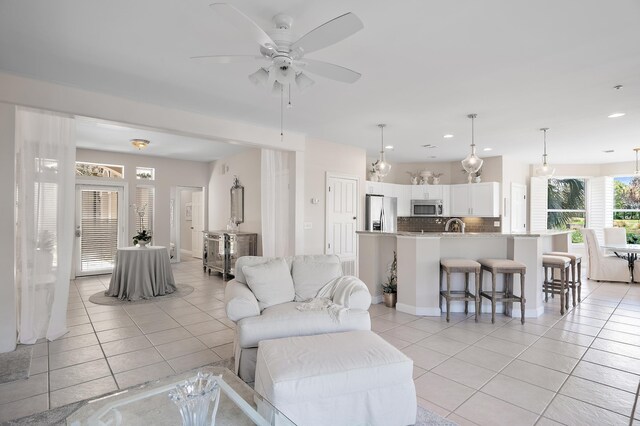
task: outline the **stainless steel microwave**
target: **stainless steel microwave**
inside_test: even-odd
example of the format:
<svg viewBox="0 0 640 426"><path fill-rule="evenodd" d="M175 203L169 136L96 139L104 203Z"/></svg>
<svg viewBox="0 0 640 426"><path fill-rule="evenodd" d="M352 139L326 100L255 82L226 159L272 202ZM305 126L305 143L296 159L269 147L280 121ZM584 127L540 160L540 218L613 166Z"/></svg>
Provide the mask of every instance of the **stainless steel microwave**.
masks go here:
<svg viewBox="0 0 640 426"><path fill-rule="evenodd" d="M411 216L418 217L437 217L443 215L443 200L419 200L411 200Z"/></svg>

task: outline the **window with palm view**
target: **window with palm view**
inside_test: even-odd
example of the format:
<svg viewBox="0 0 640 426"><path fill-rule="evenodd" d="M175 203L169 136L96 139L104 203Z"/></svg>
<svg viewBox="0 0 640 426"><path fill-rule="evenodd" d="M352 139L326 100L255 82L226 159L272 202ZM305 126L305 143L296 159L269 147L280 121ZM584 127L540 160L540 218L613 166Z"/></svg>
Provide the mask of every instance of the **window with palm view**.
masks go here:
<svg viewBox="0 0 640 426"><path fill-rule="evenodd" d="M579 243L583 242L582 235L579 230L585 227L586 221L586 180L578 178L555 179L553 178L548 180L547 215L547 229L569 230L573 230L571 237L573 243Z"/></svg>
<svg viewBox="0 0 640 426"><path fill-rule="evenodd" d="M640 177L634 176L614 177L614 200L613 223L615 227L622 227L626 229L628 243L640 243Z"/></svg>

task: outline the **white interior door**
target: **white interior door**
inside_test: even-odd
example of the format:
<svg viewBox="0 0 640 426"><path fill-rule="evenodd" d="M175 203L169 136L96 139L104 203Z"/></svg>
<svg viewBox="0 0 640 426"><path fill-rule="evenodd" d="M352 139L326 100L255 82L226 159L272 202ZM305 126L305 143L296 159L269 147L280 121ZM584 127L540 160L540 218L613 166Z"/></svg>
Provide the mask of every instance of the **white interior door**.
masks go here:
<svg viewBox="0 0 640 426"><path fill-rule="evenodd" d="M511 225L511 232L526 232L527 213L526 209L527 203L526 198L527 190L527 186L522 184L512 183L511 186L511 199L510 197L511 211L510 219Z"/></svg>
<svg viewBox="0 0 640 426"><path fill-rule="evenodd" d="M203 199L203 191L202 191L192 193L192 223L191 227L192 237L192 256L201 259L203 250L203 238L204 222Z"/></svg>
<svg viewBox="0 0 640 426"><path fill-rule="evenodd" d="M326 204L326 237L325 254L336 254L341 260L344 275L356 275L357 256L356 249L356 239L358 204L358 178L340 177L327 175Z"/></svg>
<svg viewBox="0 0 640 426"><path fill-rule="evenodd" d="M117 250L120 245L126 245L126 239L124 235L124 224L126 220L125 212L124 187L84 185L78 184L76 188L76 225L75 234L76 238L75 275L78 276L108 273L112 271Z"/></svg>

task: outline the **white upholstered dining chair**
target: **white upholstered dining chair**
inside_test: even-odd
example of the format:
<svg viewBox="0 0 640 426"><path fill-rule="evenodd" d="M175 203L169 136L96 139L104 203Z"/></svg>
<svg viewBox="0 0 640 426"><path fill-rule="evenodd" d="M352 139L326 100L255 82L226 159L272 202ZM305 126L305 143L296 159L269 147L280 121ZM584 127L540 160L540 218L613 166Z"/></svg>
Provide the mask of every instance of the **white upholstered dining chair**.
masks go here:
<svg viewBox="0 0 640 426"><path fill-rule="evenodd" d="M599 243L596 235L593 229L585 228L580 230L584 238L585 247L588 258L588 268L587 277L592 280L601 281L626 282L630 281L630 274L628 260L614 256L605 256Z"/></svg>

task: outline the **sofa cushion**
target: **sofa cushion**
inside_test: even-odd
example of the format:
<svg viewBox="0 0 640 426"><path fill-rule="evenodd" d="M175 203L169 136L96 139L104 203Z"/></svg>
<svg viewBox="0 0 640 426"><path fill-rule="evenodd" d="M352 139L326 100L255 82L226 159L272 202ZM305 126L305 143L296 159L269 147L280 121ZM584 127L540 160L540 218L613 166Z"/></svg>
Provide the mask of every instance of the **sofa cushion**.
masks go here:
<svg viewBox="0 0 640 426"><path fill-rule="evenodd" d="M271 306L292 301L295 296L294 287L289 268L286 262L283 258L276 258L264 263L252 266L243 266L242 269L248 285L251 290L254 294L259 303L260 309L264 309Z"/></svg>
<svg viewBox="0 0 640 426"><path fill-rule="evenodd" d="M236 323L236 337L241 348L248 348L257 347L259 341L294 336L311 335L356 330L371 330L370 316L367 310L350 309L342 316L340 322L335 322L326 311L300 311L295 308L301 303L291 302L265 308L260 316L248 317L242 319Z"/></svg>
<svg viewBox="0 0 640 426"><path fill-rule="evenodd" d="M295 290L295 301L303 301L315 297L319 290L331 281L343 275L340 260L336 255L308 255L306 256L297 256L293 259L292 266L292 274Z"/></svg>
<svg viewBox="0 0 640 426"><path fill-rule="evenodd" d="M276 258L257 256L243 256L237 259L235 267L235 280L243 284L247 284L246 278L242 270L243 266L252 266L264 264ZM293 257L284 257L290 271Z"/></svg>

